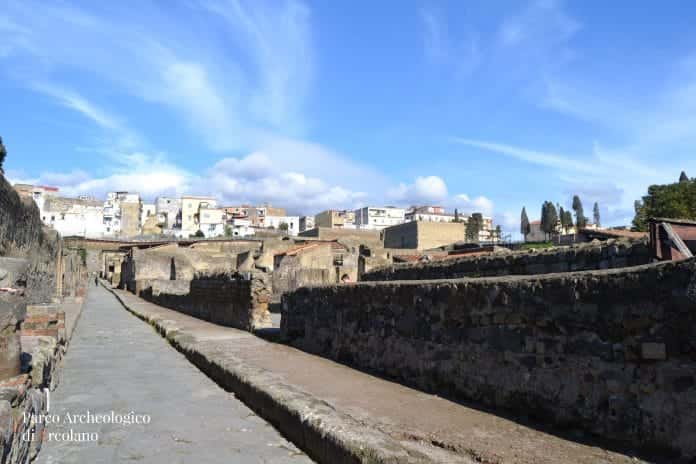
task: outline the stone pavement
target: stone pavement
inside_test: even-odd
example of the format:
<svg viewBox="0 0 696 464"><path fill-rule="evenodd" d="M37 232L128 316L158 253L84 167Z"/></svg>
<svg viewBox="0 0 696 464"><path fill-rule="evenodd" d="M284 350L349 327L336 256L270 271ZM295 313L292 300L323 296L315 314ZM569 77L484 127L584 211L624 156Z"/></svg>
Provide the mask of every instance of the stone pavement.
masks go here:
<svg viewBox="0 0 696 464"><path fill-rule="evenodd" d="M312 461L230 393L224 391L178 353L148 325L127 312L113 295L101 287L91 286L62 368L62 382L50 397L50 414L60 415L63 424L48 426L48 433L68 434L73 430L73 438L95 438L77 435L82 432L99 434L97 441L45 441L36 462L45 464L134 462L153 463L308 463ZM152 417L150 423L130 426L107 424L65 424L65 413L85 415L88 411L92 414L114 414L126 415L131 412Z"/></svg>
<svg viewBox="0 0 696 464"><path fill-rule="evenodd" d="M333 457L336 449L342 448L360 461L381 462L544 463L584 463L589 464L643 462L636 458L541 431L510 420L393 383L281 344L269 342L246 332L209 323L150 303L124 291L113 291L128 309L156 326L171 342L203 370L240 396L244 401L271 421L296 443L321 462L339 462Z"/></svg>

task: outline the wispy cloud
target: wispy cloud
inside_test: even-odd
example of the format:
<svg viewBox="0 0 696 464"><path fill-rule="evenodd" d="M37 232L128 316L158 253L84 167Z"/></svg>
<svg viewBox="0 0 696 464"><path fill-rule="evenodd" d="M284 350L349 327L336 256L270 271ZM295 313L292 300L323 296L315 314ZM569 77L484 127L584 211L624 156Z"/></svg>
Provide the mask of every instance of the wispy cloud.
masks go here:
<svg viewBox="0 0 696 464"><path fill-rule="evenodd" d="M51 97L60 104L81 114L104 129L115 130L124 130L124 124L113 115L100 108L77 93L53 84L36 82L30 85L32 89L38 92L43 93Z"/></svg>
<svg viewBox="0 0 696 464"><path fill-rule="evenodd" d="M452 137L451 140L456 143L508 156L518 160L556 169L570 170L576 172L590 174L596 172L597 168L590 163L579 162L572 158L553 153L548 153L540 151L527 149L506 144L456 137Z"/></svg>
<svg viewBox="0 0 696 464"><path fill-rule="evenodd" d="M433 8L424 8L419 11L423 29L423 44L426 57L433 62L447 67L454 70L456 75L468 75L478 67L481 61L481 53L478 35L473 28L469 27L459 30L456 36L450 33L446 17L440 11Z"/></svg>

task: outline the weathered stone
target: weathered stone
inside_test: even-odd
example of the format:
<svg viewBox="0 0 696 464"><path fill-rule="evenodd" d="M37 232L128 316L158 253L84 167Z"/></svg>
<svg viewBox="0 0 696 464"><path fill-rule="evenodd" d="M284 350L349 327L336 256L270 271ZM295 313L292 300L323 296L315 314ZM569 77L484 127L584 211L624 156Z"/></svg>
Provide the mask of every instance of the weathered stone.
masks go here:
<svg viewBox="0 0 696 464"><path fill-rule="evenodd" d="M667 358L666 349L666 345L663 343L654 343L651 342L647 343L642 343L641 348L641 352L643 359L656 360L664 360Z"/></svg>
<svg viewBox="0 0 696 464"><path fill-rule="evenodd" d="M696 334L696 302L684 298L696 269L696 259L618 269L549 275L392 282L366 282L348 286L330 286L299 289L284 296L282 304L281 337L302 349L386 375L425 391L453 396L538 416L553 423L581 428L608 438L639 445L646 443L696 457L696 441L687 416L693 407L696 358L692 335ZM650 407L651 423L640 423L646 409ZM515 325L508 324L510 314L518 314ZM667 403L674 407L669 410L655 406Z"/></svg>

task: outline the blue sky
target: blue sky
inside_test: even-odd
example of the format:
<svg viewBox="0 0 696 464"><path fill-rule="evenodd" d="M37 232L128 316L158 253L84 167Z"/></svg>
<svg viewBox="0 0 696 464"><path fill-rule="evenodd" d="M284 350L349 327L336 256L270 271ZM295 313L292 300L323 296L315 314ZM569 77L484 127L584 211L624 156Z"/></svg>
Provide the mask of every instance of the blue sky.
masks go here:
<svg viewBox="0 0 696 464"><path fill-rule="evenodd" d="M8 0L0 11L0 132L10 153L5 169L10 180L58 185L66 195L91 194L100 197L112 189L139 191L148 200L160 194L214 194L227 204L268 201L300 214L367 204L434 204L492 215L509 232L517 231L522 205L535 218L544 199L568 205L574 192L582 196L586 211L598 200L605 224L628 224L633 205L650 184L676 181L681 170L696 176L696 5L689 2L581 1L382 1L378 2L186 0L175 2L40 2Z"/></svg>

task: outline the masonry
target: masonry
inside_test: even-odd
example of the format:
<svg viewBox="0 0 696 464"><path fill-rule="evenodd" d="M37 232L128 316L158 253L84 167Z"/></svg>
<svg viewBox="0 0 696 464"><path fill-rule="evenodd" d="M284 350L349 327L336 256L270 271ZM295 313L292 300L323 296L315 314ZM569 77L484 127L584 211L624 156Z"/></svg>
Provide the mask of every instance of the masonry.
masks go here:
<svg viewBox="0 0 696 464"><path fill-rule="evenodd" d="M646 241L612 240L604 242L583 244L571 247L563 247L540 251L534 250L514 252L506 254L493 254L461 258L429 263L414 263L395 264L375 269L362 275L360 280L369 281L412 280L513 275L527 275L627 267L650 263L651 251Z"/></svg>
<svg viewBox="0 0 696 464"><path fill-rule="evenodd" d="M3 449L1 462L14 464L28 462L34 459L41 446L41 441L29 441L22 438L34 425L22 419L28 414L43 414L46 410L45 388L53 389L57 382L56 369L65 351L69 335L66 331L66 314L64 308L71 307L70 327L73 327L85 290L86 270L84 256L64 245L62 238L54 231L43 228L38 209L30 197L20 196L0 174L0 440ZM41 427L37 425L36 434L40 435Z"/></svg>
<svg viewBox="0 0 696 464"><path fill-rule="evenodd" d="M250 272L243 275L236 273L225 273L210 275L198 275L191 280L171 280L153 279L142 283L143 289L140 293L141 297L152 302L213 323L250 331L261 328L266 328L272 325L269 310L271 295L269 276L261 272Z"/></svg>
<svg viewBox="0 0 696 464"><path fill-rule="evenodd" d="M693 459L696 455L696 266L693 260L644 265L631 268L529 276L365 283L299 289L284 296L281 329L283 339L307 351L389 377L425 391L529 415L558 427L578 427L598 436L633 445L667 450Z"/></svg>

